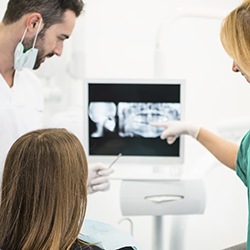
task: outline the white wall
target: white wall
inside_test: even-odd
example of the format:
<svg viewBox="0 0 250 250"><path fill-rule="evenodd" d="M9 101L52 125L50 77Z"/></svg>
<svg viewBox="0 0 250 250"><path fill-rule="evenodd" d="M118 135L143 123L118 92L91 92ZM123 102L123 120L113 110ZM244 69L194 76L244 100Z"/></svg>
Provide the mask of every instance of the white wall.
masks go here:
<svg viewBox="0 0 250 250"><path fill-rule="evenodd" d="M160 24L179 7L231 10L241 2L237 0L224 1L220 0L178 0L174 1L166 0L129 0L125 1L117 0L87 0L86 5L86 14L78 19L77 26L71 40L66 43L64 55L59 60L53 59L41 68L40 76L49 69L46 74L51 74L51 64L56 75L49 80L44 80L44 84L54 88L53 96L47 96L46 112L45 116L47 124L66 126L82 138L80 110L82 103L81 80L71 77L68 73L68 65L71 60L72 51L79 51L81 58L77 58L81 64L84 77L127 78L154 78L154 54L156 37ZM166 35L166 70L161 74L170 78L186 78L186 120L197 122L215 131L219 120L236 120L249 115L249 87L241 76L233 73L231 69L232 62L223 49L219 40L220 21L191 18L178 21L171 28ZM207 195L207 205L204 215L197 215L187 216L186 234L184 240L184 250L214 250L221 249L246 240L247 214L246 189L235 174L215 161L211 165L216 167L206 175L205 180ZM110 191L90 195L88 209L86 217L117 225L122 216L119 203L119 194L120 180L113 180ZM185 151L185 174L189 175L199 168L203 168L213 158L195 141L190 138L186 138ZM152 218L147 216L137 217L131 217L134 224L134 236L143 250L155 250L152 246ZM176 218L169 216L164 216L164 241L166 250L170 248L172 221ZM124 221L121 226L124 230L130 230ZM7 1L0 1L0 7L4 6ZM177 246L170 250L178 250Z"/></svg>

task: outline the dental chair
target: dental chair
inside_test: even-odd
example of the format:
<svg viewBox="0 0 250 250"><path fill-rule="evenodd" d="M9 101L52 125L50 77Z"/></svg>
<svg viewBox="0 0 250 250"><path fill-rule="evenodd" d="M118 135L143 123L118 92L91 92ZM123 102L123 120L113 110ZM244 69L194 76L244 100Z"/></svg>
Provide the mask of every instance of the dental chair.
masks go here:
<svg viewBox="0 0 250 250"><path fill-rule="evenodd" d="M86 219L85 219L80 235L77 237L81 240L88 243L93 244L105 250L139 250L139 248L137 244L133 238L130 234L120 230L108 224L97 221Z"/></svg>

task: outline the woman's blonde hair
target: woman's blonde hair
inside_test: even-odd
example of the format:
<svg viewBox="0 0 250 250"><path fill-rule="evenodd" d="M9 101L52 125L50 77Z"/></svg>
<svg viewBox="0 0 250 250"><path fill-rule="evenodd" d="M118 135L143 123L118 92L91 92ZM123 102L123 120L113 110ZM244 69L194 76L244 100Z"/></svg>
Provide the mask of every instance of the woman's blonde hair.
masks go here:
<svg viewBox="0 0 250 250"><path fill-rule="evenodd" d="M250 76L250 1L248 0L243 2L240 6L233 10L224 20L222 26L220 35L222 44L224 48L229 55L237 64L243 72Z"/></svg>
<svg viewBox="0 0 250 250"><path fill-rule="evenodd" d="M76 239L80 231L85 214L87 199L87 184L88 168L85 153L83 148L76 136L64 129L43 129L30 132L19 138L12 146L8 154L5 164L2 183L2 188L0 208L0 248L3 250L29 250L33 249L46 250L64 250L69 249Z"/></svg>

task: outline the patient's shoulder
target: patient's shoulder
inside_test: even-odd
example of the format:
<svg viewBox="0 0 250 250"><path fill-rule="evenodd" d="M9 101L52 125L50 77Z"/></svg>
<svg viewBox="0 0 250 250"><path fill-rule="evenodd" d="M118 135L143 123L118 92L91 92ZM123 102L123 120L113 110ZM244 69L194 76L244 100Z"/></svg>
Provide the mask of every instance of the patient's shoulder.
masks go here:
<svg viewBox="0 0 250 250"><path fill-rule="evenodd" d="M72 245L71 250L103 250L103 249L97 246L87 243L77 239L75 243Z"/></svg>
<svg viewBox="0 0 250 250"><path fill-rule="evenodd" d="M105 250L97 246L90 244L87 243L78 239L77 239L75 243L72 245L71 250ZM124 247L117 249L118 250L132 250L135 248L129 247Z"/></svg>

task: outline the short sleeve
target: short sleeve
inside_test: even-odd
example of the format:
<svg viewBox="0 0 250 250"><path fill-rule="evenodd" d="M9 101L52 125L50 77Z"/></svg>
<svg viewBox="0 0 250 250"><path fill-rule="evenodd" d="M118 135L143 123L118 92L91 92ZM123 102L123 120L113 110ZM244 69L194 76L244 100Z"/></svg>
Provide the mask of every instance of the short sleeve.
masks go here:
<svg viewBox="0 0 250 250"><path fill-rule="evenodd" d="M236 168L236 172L239 177L248 188L250 184L249 174L250 168L249 163L250 165L250 131L248 131L248 132L243 138L240 145L237 157Z"/></svg>

